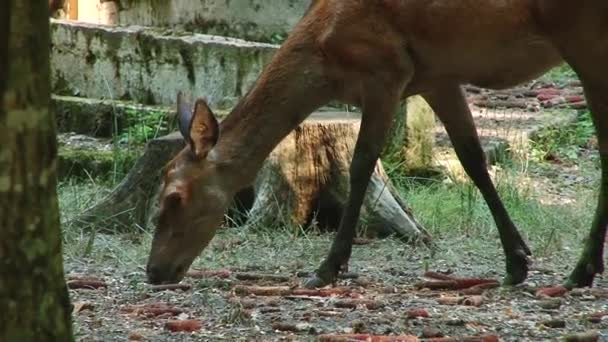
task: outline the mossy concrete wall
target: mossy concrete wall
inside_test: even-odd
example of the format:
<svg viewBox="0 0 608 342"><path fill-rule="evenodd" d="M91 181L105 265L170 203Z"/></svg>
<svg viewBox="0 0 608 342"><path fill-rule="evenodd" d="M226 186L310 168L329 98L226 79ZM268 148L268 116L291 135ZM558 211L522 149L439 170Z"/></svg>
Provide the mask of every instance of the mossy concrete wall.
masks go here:
<svg viewBox="0 0 608 342"><path fill-rule="evenodd" d="M52 45L51 52L52 74L52 90L54 94L81 97L129 100L142 104L174 106L177 91L182 90L197 96L206 96L211 105L223 108L232 106L252 85L279 46L269 44L248 42L243 40L198 34L182 34L178 32L157 30L135 26L125 27L113 27L51 19Z"/></svg>
<svg viewBox="0 0 608 342"><path fill-rule="evenodd" d="M272 41L287 34L302 16L312 0L119 0L119 7L118 22L122 25L169 26L184 27L195 32L229 36L259 41Z"/></svg>

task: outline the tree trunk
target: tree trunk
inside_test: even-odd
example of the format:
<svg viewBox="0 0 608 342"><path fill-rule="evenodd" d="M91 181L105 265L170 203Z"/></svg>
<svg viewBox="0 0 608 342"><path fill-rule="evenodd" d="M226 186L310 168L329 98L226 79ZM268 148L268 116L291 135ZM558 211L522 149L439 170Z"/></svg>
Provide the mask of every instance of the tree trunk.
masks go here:
<svg viewBox="0 0 608 342"><path fill-rule="evenodd" d="M54 117L49 111L50 96L49 53L50 40L48 19L49 7L46 1L9 0L0 12L0 235L0 341L72 341L69 297L64 277L59 214L56 187L56 163L57 149Z"/></svg>

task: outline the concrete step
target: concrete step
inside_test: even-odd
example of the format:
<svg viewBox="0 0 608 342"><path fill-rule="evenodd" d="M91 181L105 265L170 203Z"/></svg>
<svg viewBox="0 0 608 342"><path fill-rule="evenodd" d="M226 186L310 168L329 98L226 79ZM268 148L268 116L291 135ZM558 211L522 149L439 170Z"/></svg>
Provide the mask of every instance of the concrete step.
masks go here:
<svg viewBox="0 0 608 342"><path fill-rule="evenodd" d="M97 182L110 181L120 181L128 172L134 164L134 163L143 150L143 146L119 144L113 145L111 139L96 138L73 133L62 133L58 135L59 152L58 153L58 176L60 181L73 180L93 179Z"/></svg>
<svg viewBox="0 0 608 342"><path fill-rule="evenodd" d="M102 99L95 99L71 96L51 95L51 108L56 113L57 128L60 133L66 133L71 132L101 138L109 138L125 133L130 127L134 129L143 122L148 122L149 126L156 125L161 118L167 123L172 121L175 114L174 104L170 106L158 106L144 105L129 101ZM225 110L213 110L216 116L223 119L229 112ZM175 128L171 125L168 130Z"/></svg>
<svg viewBox="0 0 608 342"><path fill-rule="evenodd" d="M115 27L52 19L51 23L52 43L51 55L52 75L52 92L57 95L119 100L127 100L149 105L174 106L176 93L180 90L199 96L204 96L214 108L230 108L252 85L277 49L277 45L250 42L239 39L183 32L166 29L162 30L138 26Z"/></svg>

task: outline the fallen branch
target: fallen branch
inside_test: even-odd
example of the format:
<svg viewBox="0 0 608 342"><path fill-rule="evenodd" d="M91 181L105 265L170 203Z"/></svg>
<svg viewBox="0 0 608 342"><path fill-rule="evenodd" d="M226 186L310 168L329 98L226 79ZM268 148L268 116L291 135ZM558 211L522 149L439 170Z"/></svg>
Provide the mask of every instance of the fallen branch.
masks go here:
<svg viewBox="0 0 608 342"><path fill-rule="evenodd" d="M565 287L561 286L557 286L553 287L549 287L541 288L536 291L536 296L541 298L552 297L561 297L565 295L568 291Z"/></svg>
<svg viewBox="0 0 608 342"><path fill-rule="evenodd" d="M271 326L273 330L291 332L314 332L314 329L312 325L308 323L290 323L280 322L276 322L271 325Z"/></svg>
<svg viewBox="0 0 608 342"><path fill-rule="evenodd" d="M356 279L360 277L361 276L357 273L353 272L342 272L337 275L338 280L339 279ZM313 276L316 275L312 272L301 271L296 273L296 277L301 278L308 278Z"/></svg>
<svg viewBox="0 0 608 342"><path fill-rule="evenodd" d="M458 296L449 296L437 298L437 303L444 305L456 305L473 306L478 307L482 305L484 301L484 297L479 295L464 297Z"/></svg>
<svg viewBox="0 0 608 342"><path fill-rule="evenodd" d="M269 274L265 274L251 273L246 272L244 273L235 273L235 279L243 281L264 281L283 282L287 282L291 280L291 277L284 275Z"/></svg>
<svg viewBox="0 0 608 342"><path fill-rule="evenodd" d="M550 328L564 328L566 327L566 323L564 320L560 319L550 319L552 320L548 320L541 322L541 325L543 325Z"/></svg>
<svg viewBox="0 0 608 342"><path fill-rule="evenodd" d="M487 290L496 288L500 286L498 282L494 283L487 283L476 285L467 289L462 290L460 293L464 295L482 295Z"/></svg>
<svg viewBox="0 0 608 342"><path fill-rule="evenodd" d="M499 282L495 279L475 278L461 278L447 275L435 272L426 272L423 276L437 280L421 282L415 286L418 288L426 288L434 290L461 290L481 285L494 286L498 286Z"/></svg>
<svg viewBox="0 0 608 342"><path fill-rule="evenodd" d="M166 329L172 332L192 332L200 330L202 327L202 322L198 320L170 320L165 323L165 329Z"/></svg>
<svg viewBox="0 0 608 342"><path fill-rule="evenodd" d="M437 302L442 305L458 305L462 301L462 297L446 296L447 297L443 297L437 298Z"/></svg>
<svg viewBox="0 0 608 342"><path fill-rule="evenodd" d="M478 307L482 305L484 301L484 297L479 295L475 295L475 296L466 297L462 300L461 304L467 306L471 306Z"/></svg>
<svg viewBox="0 0 608 342"><path fill-rule="evenodd" d="M406 314L406 315L409 319L422 318L429 318L430 316L429 312L425 309L410 309Z"/></svg>
<svg viewBox="0 0 608 342"><path fill-rule="evenodd" d="M267 287L257 286L252 286L238 285L234 287L234 294L242 296L252 295L261 296L284 296L292 294L292 288L288 286L271 286Z"/></svg>
<svg viewBox="0 0 608 342"><path fill-rule="evenodd" d="M608 312L597 312L587 316L587 320L592 323L601 323L602 319L607 316L608 316Z"/></svg>
<svg viewBox="0 0 608 342"><path fill-rule="evenodd" d="M166 304L158 303L152 303L154 304L134 305L130 305L124 308L123 311L133 314L137 316L142 316L148 318L157 317L163 315L176 316L184 312L184 310L176 308L171 307Z"/></svg>
<svg viewBox="0 0 608 342"><path fill-rule="evenodd" d="M430 338L422 340L425 342L499 342L500 340L497 335L481 335L483 336L478 336L456 337L448 337Z"/></svg>
<svg viewBox="0 0 608 342"><path fill-rule="evenodd" d="M67 285L69 289L93 289L106 288L107 284L102 280L90 278L88 279L79 279L69 280L67 281Z"/></svg>
<svg viewBox="0 0 608 342"><path fill-rule="evenodd" d="M149 288L153 291L159 292L164 291L176 291L178 290L187 291L191 289L191 285L185 284L165 284L161 285L153 285Z"/></svg>
<svg viewBox="0 0 608 342"><path fill-rule="evenodd" d="M297 289L293 289L291 295L298 296L324 297L339 296L350 294L353 291L349 288L343 287L332 287L334 288L310 289L301 288Z"/></svg>
<svg viewBox="0 0 608 342"><path fill-rule="evenodd" d="M347 299L343 300L335 301L334 306L338 308L346 308L355 309L359 307L363 306L369 310L375 310L381 308L385 304L377 300L356 299Z"/></svg>
<svg viewBox="0 0 608 342"><path fill-rule="evenodd" d="M599 333L596 331L589 331L589 332L570 334L563 337L563 341L566 342L594 342L599 341L599 337L600 337Z"/></svg>
<svg viewBox="0 0 608 342"><path fill-rule="evenodd" d="M378 342L416 342L420 341L417 336L409 335L391 336L387 336L364 334L328 334L319 336L319 342L336 342L355 341Z"/></svg>
<svg viewBox="0 0 608 342"><path fill-rule="evenodd" d="M574 288L570 293L571 296L592 296L597 298L600 299L608 298L608 289L600 288Z"/></svg>
<svg viewBox="0 0 608 342"><path fill-rule="evenodd" d="M194 278L196 279L213 278L219 278L223 279L231 277L232 273L230 270L191 270L186 273L187 278L188 277Z"/></svg>
<svg viewBox="0 0 608 342"><path fill-rule="evenodd" d="M93 304L88 302L78 302L73 305L72 314L73 315L78 313L82 311L89 310L93 309Z"/></svg>

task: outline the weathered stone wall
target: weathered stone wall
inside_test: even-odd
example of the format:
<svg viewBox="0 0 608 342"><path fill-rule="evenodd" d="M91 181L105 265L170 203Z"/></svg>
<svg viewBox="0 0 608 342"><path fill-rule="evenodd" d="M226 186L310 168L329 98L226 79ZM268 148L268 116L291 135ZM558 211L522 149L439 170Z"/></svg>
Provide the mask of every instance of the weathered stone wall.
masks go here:
<svg viewBox="0 0 608 342"><path fill-rule="evenodd" d="M183 26L196 32L229 36L258 41L271 41L274 35L285 35L294 26L304 13L311 0L120 0L119 24L133 24L151 26Z"/></svg>
<svg viewBox="0 0 608 342"><path fill-rule="evenodd" d="M234 37L255 41L270 42L277 42L284 38L302 16L312 0L112 0L66 0L66 6L75 7L69 15L70 19L97 24L136 25L158 27L179 27L193 32ZM61 18L65 18L68 13L62 13Z"/></svg>
<svg viewBox="0 0 608 342"><path fill-rule="evenodd" d="M252 85L278 46L269 44L248 42L243 40L198 34L180 35L176 32L162 31L133 26L129 27L112 27L66 21L51 20L52 40L51 58L52 68L52 89L54 94L81 97L129 100L144 104L174 105L176 92L180 90L207 97L211 105L222 108L232 106Z"/></svg>

